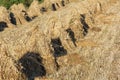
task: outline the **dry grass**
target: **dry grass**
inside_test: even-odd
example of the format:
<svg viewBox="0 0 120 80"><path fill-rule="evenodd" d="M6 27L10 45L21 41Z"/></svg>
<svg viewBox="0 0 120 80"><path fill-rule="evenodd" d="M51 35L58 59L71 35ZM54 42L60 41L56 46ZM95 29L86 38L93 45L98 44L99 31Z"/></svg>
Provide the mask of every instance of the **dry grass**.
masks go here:
<svg viewBox="0 0 120 80"><path fill-rule="evenodd" d="M120 6L119 0L118 0L113 4L115 5L108 6L108 10L104 11L103 11L99 14L94 13L94 8L97 3L98 0L84 0L86 1L74 3L69 4L65 7L62 9L55 12L46 13L29 23L17 28L9 28L2 32L0 32L0 80L25 80L30 77L26 76L25 75L26 71L25 73L21 72L22 69L28 70L28 72L33 75L32 76L37 73L37 69L38 71L40 74L42 69L38 69L39 67L44 66L44 67L46 71L46 75L42 77L40 75L34 75L34 80L119 80L120 78L120 44L120 26L119 9L118 3ZM70 36L71 33L67 33L66 29L70 28L73 36L72 37L76 39L76 42L75 42L77 46L75 46ZM106 9L105 8L104 5L110 4L108 2L104 0L100 0L102 10ZM88 33L87 31L85 36L83 34L85 26L84 24L87 24L89 28L88 29ZM79 14L85 14L85 20L86 21L80 22L80 19L84 17L84 16L80 16ZM63 54L65 55L63 55L58 57L54 56L53 56L57 51L60 53L56 55ZM42 59L42 61L37 57L33 56L37 52ZM21 58L26 65L27 63L27 69L25 65L21 64ZM28 52L34 52L32 53L34 54L25 56ZM66 54L63 53L63 47L67 50ZM117 12L113 10L116 9L118 12L113 15L109 15L112 14L110 13ZM52 45L51 40L55 39L56 41ZM83 6L81 5L86 4L84 3L89 4ZM95 1L94 4L91 3ZM56 39L60 39L59 41ZM29 72L30 70L33 72ZM91 13L88 12L91 11ZM60 49L61 52L59 52ZM113 8L110 7L112 6Z"/></svg>

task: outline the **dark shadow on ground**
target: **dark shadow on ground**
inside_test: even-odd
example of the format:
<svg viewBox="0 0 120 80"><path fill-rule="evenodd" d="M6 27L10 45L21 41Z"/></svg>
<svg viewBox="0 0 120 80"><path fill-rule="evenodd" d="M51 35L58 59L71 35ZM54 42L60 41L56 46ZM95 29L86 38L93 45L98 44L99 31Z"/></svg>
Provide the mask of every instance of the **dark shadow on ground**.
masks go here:
<svg viewBox="0 0 120 80"><path fill-rule="evenodd" d="M14 13L10 12L9 17L10 15L10 22L15 25L17 24L16 19L14 15Z"/></svg>
<svg viewBox="0 0 120 80"><path fill-rule="evenodd" d="M25 20L29 22L33 20L31 19L26 11L22 10L22 11L24 14L24 16Z"/></svg>
<svg viewBox="0 0 120 80"><path fill-rule="evenodd" d="M42 77L46 75L46 71L44 65L42 63L42 57L38 54L40 53L28 52L20 58L18 62L20 63L23 68L21 69L22 73L23 73L27 76L25 77L28 77L28 80L34 80L35 77Z"/></svg>
<svg viewBox="0 0 120 80"><path fill-rule="evenodd" d="M4 29L8 27L7 23L3 21L1 21L0 24L0 32L3 31L4 31Z"/></svg>
<svg viewBox="0 0 120 80"><path fill-rule="evenodd" d="M83 34L85 36L86 36L88 32L89 27L85 20L85 15L83 14L79 15L81 16L80 21L83 26L83 31L84 29Z"/></svg>
<svg viewBox="0 0 120 80"><path fill-rule="evenodd" d="M56 39L51 39L51 43L54 50L54 55L55 57L59 57L67 54L67 51L63 46L61 42L60 38L54 38Z"/></svg>
<svg viewBox="0 0 120 80"><path fill-rule="evenodd" d="M76 46L77 46L75 42L76 42L75 35L71 28L69 28L65 31L69 34L69 36L72 41L75 47Z"/></svg>

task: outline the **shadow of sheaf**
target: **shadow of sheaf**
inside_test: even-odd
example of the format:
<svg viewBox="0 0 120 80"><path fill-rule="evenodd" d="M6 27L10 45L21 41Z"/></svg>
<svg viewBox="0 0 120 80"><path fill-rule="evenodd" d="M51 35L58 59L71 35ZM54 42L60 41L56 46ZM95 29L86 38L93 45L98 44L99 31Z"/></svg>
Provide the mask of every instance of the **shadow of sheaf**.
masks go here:
<svg viewBox="0 0 120 80"><path fill-rule="evenodd" d="M4 31L4 29L8 27L7 23L3 21L1 21L0 24L0 32Z"/></svg>
<svg viewBox="0 0 120 80"><path fill-rule="evenodd" d="M40 53L28 52L20 58L18 62L20 63L22 67L21 72L25 74L28 79L29 80L34 80L35 77L42 77L46 75L46 71L44 65L42 63L42 57L38 54Z"/></svg>

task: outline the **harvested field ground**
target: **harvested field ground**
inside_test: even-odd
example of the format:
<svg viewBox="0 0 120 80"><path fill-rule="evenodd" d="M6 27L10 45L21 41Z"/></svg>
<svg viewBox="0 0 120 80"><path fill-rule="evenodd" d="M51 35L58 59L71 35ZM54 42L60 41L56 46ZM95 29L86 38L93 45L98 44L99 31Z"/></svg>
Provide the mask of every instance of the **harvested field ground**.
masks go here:
<svg viewBox="0 0 120 80"><path fill-rule="evenodd" d="M41 5L35 0L27 10L22 4L14 5L9 9L11 10L7 10L3 7L0 7L0 80L120 80L120 0L64 0L64 7L60 0L50 1L45 0ZM14 13L10 18L10 12ZM16 20L16 24L14 24L14 20Z"/></svg>

